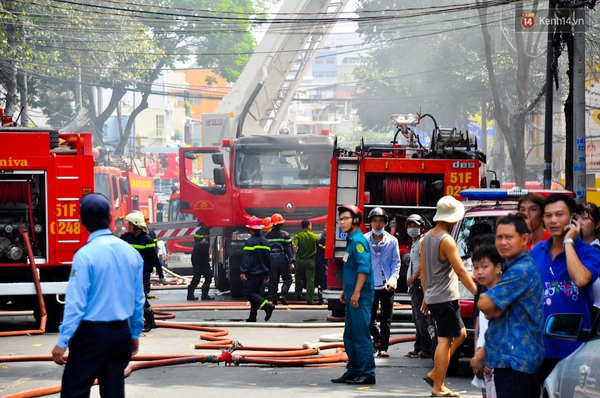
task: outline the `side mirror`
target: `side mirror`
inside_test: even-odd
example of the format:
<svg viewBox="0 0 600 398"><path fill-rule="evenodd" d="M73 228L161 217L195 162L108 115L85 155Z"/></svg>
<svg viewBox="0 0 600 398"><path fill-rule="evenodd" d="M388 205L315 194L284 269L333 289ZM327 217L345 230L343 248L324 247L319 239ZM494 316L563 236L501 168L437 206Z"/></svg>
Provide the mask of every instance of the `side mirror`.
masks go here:
<svg viewBox="0 0 600 398"><path fill-rule="evenodd" d="M492 180L491 179L489 188L494 189L498 189L502 186L501 185L499 180Z"/></svg>
<svg viewBox="0 0 600 398"><path fill-rule="evenodd" d="M544 330L545 335L552 338L568 340L578 340L582 335L585 318L584 314L566 314L554 314L549 316L546 322Z"/></svg>
<svg viewBox="0 0 600 398"><path fill-rule="evenodd" d="M197 157L195 153L191 151L184 151L184 158L188 159L192 159L193 160L197 159Z"/></svg>
<svg viewBox="0 0 600 398"><path fill-rule="evenodd" d="M214 181L216 185L219 185L224 187L226 185L225 170L223 167L216 167L218 168L214 168L213 173Z"/></svg>
<svg viewBox="0 0 600 398"><path fill-rule="evenodd" d="M129 190L127 182L127 179L124 177L120 177L119 182L122 194L125 195L129 194Z"/></svg>
<svg viewBox="0 0 600 398"><path fill-rule="evenodd" d="M212 162L216 165L222 165L223 163L223 154L221 153L213 153L212 156Z"/></svg>
<svg viewBox="0 0 600 398"><path fill-rule="evenodd" d="M179 203L180 209L181 210L191 210L191 206L190 206L189 202L182 200L181 199Z"/></svg>
<svg viewBox="0 0 600 398"><path fill-rule="evenodd" d="M160 202L156 204L156 208L158 211L162 211L164 208L164 203Z"/></svg>

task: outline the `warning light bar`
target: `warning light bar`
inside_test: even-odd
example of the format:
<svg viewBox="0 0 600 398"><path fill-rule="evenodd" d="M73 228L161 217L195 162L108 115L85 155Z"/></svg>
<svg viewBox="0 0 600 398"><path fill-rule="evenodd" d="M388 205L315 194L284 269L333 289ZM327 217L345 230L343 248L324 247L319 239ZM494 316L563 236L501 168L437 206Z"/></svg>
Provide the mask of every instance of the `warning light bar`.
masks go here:
<svg viewBox="0 0 600 398"><path fill-rule="evenodd" d="M510 189L467 189L460 191L460 196L468 200L493 200L500 201L505 200L518 199L528 194L537 194L546 198L552 194L562 194L575 199L575 193L567 190L555 190L533 189L522 189L518 187L515 187Z"/></svg>

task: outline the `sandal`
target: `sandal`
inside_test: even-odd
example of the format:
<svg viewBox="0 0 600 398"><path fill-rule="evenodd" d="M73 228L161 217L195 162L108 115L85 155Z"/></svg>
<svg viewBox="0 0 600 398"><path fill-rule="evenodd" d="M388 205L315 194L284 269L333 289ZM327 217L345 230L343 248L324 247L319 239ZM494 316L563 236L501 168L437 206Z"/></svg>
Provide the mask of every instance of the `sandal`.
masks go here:
<svg viewBox="0 0 600 398"><path fill-rule="evenodd" d="M377 355L379 357L390 357L390 355L386 352L388 351L382 350L380 350Z"/></svg>
<svg viewBox="0 0 600 398"><path fill-rule="evenodd" d="M404 357L414 358L413 357L420 354L413 350L411 351L409 351L406 355L405 353Z"/></svg>

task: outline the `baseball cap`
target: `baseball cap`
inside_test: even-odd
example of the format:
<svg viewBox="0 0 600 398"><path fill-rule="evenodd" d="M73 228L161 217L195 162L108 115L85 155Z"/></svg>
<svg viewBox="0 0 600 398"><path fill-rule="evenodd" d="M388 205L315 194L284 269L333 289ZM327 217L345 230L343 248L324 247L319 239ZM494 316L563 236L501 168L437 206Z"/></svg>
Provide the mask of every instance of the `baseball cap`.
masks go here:
<svg viewBox="0 0 600 398"><path fill-rule="evenodd" d="M104 195L97 193L91 193L83 197L80 202L80 211L81 217L87 218L100 217L106 217L110 212L110 205L108 199Z"/></svg>
<svg viewBox="0 0 600 398"><path fill-rule="evenodd" d="M452 196L443 196L437 203L437 211L433 219L434 222L441 221L451 223L457 222L464 217L464 206L462 203Z"/></svg>

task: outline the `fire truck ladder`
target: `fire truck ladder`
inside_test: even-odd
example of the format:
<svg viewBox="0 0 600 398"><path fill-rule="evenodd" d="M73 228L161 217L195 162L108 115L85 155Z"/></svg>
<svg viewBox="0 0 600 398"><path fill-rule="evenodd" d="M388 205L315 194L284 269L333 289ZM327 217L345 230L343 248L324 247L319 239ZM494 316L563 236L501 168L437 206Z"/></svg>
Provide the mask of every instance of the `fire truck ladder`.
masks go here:
<svg viewBox="0 0 600 398"><path fill-rule="evenodd" d="M340 157L338 160L338 164L336 190L337 206L350 203L353 204L358 204L358 196L359 192L358 188L359 180L359 157ZM334 256L337 258L343 258L346 247L346 243L345 234L335 234L335 249ZM339 230L338 225L336 225L335 231Z"/></svg>

